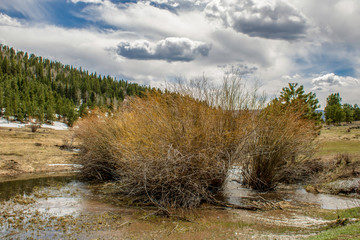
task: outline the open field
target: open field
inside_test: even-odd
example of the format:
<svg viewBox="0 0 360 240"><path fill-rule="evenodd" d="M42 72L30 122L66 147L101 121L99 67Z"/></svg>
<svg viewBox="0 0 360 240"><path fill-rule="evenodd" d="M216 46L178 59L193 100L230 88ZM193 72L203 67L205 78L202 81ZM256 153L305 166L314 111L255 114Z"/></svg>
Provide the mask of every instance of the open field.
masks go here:
<svg viewBox="0 0 360 240"><path fill-rule="evenodd" d="M321 135L319 136L319 140L320 146L318 154L320 156L333 155L339 153L360 154L360 123L358 122L350 125L340 126L324 126L321 130Z"/></svg>
<svg viewBox="0 0 360 240"><path fill-rule="evenodd" d="M64 150L64 145L68 145L71 141L72 131L63 131L39 128L36 132L31 132L31 128L6 128L0 127L0 176L9 176L24 173L55 172L71 170L71 166L63 164L72 164L72 158L75 153Z"/></svg>

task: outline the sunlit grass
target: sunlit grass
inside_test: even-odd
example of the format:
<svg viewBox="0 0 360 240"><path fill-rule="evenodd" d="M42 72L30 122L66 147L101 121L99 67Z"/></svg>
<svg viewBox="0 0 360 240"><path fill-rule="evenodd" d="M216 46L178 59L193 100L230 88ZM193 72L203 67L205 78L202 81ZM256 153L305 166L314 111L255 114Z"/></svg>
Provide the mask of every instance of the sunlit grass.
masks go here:
<svg viewBox="0 0 360 240"><path fill-rule="evenodd" d="M320 146L318 154L321 155L330 155L340 153L360 154L360 141L332 141L328 142L324 142L320 143Z"/></svg>
<svg viewBox="0 0 360 240"><path fill-rule="evenodd" d="M357 222L357 223L349 225L342 227L337 227L323 232L315 236L308 238L310 240L323 240L342 239L351 239L355 240L356 239L360 239L360 222Z"/></svg>

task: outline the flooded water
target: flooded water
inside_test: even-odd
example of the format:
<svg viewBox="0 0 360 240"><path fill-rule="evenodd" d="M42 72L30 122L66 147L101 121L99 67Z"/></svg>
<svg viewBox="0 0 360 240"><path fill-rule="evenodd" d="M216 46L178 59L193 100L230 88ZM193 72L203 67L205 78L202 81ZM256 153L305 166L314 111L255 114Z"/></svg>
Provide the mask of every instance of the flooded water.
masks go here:
<svg viewBox="0 0 360 240"><path fill-rule="evenodd" d="M241 168L235 168L230 171L230 175L227 182L224 193L226 201L230 203L239 205L244 204L247 199L255 199L253 200L261 199L266 201L283 202L287 202L291 204L304 203L313 204L320 208L333 210L340 209L344 209L356 207L360 206L360 200L351 195L347 196L334 195L328 194L322 194L320 193L316 194L310 193L305 190L303 186L299 185L281 185L277 187L275 191L265 192L260 192L256 191L246 188L242 187L235 179L241 179Z"/></svg>
<svg viewBox="0 0 360 240"><path fill-rule="evenodd" d="M8 200L12 197L19 194L22 195L29 195L36 189L40 187L45 187L55 183L60 184L66 184L76 179L74 175L56 176L41 176L29 179L11 180L4 182L0 182L0 201Z"/></svg>
<svg viewBox="0 0 360 240"><path fill-rule="evenodd" d="M227 201L231 203L240 205L244 203L244 199L259 199L259 198L270 201L278 202L285 201L290 203L295 204L299 202L305 203L314 204L323 209L331 209L331 210L352 208L355 207L360 206L360 199L350 196L343 196L327 194L320 194L322 193L315 194L307 192L302 186L295 185L285 186L280 186L274 191L264 193L251 190L243 187L235 182L230 182L227 186L225 192L226 197L227 195Z"/></svg>
<svg viewBox="0 0 360 240"><path fill-rule="evenodd" d="M76 179L74 175L55 176L0 182L0 207L1 211L0 222L0 238L11 239L45 238L62 239L92 239L96 238L110 239L129 238L146 239L148 235L141 235L143 231L150 236L149 239L159 239L176 234L184 234L188 231L198 232L199 225L169 220L153 220L149 222L142 222L134 219L142 219L144 215L149 214L149 210L138 208L127 208L117 204L101 194L86 184ZM244 198L258 198L275 201L300 202L307 202L325 209L339 209L360 206L351 198L332 195L306 193L304 189L298 186L283 187L274 192L266 193L259 193L243 188L237 182L229 181L225 193L229 202L235 204L242 204ZM235 229L240 235L238 230L254 223L244 223L237 225L232 221L240 221L232 215L249 216L250 222L265 218L269 219L274 222L274 216L267 216L262 212L253 213L244 211L236 211L232 212L215 210L202 211L203 218L196 220L206 226L210 226L216 223L213 229L221 228L225 237ZM318 219L303 217L292 213L287 216L283 215L278 219L280 227L289 226L284 223L293 221L297 224L300 218L307 221L309 226L318 226L327 222ZM211 228L201 227L201 231L212 232ZM223 230L225 222L227 231ZM279 234L274 237L280 239ZM218 235L222 231L214 233Z"/></svg>

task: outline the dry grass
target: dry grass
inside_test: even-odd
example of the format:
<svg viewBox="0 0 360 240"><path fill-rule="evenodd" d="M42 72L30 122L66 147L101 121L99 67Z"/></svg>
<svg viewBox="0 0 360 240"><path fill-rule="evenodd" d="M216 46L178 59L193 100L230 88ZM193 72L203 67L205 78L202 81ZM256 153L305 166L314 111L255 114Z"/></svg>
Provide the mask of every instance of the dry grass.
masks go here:
<svg viewBox="0 0 360 240"><path fill-rule="evenodd" d="M61 171L66 169L63 167L51 167L47 164L57 164L70 163L74 153L60 150L58 146L63 144L64 139L67 139L72 133L68 131L59 131L48 129L38 129L37 132L31 132L31 129L27 128L0 128L0 175L12 175L22 173Z"/></svg>

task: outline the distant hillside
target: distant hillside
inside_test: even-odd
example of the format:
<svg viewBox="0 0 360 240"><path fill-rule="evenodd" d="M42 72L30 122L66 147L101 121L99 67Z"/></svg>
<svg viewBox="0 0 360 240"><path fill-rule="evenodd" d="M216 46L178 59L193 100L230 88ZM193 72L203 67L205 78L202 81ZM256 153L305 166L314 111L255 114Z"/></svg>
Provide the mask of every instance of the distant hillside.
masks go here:
<svg viewBox="0 0 360 240"><path fill-rule="evenodd" d="M77 69L59 62L50 60L20 51L16 52L13 48L9 48L8 46L0 45L0 116L6 116L8 119L13 117L19 121L24 121L32 119L36 119L42 123L46 121L52 121L60 118L70 125L80 116L86 113L87 110L97 107L104 108L111 110L117 108L119 102L124 100L125 97L133 95L142 96L149 88L125 81L121 80L116 80L109 76L101 76L81 69Z"/></svg>

